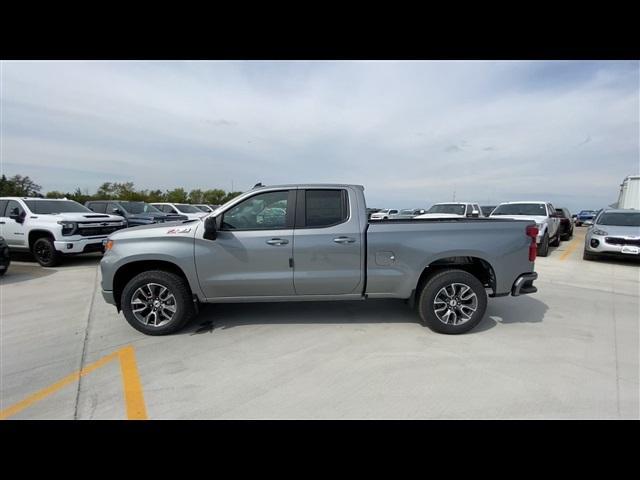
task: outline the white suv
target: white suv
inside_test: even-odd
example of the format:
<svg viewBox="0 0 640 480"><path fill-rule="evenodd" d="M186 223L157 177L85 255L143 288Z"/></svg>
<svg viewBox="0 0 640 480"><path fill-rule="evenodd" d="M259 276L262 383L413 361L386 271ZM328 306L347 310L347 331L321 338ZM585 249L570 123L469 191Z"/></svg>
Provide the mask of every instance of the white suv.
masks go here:
<svg viewBox="0 0 640 480"><path fill-rule="evenodd" d="M555 207L550 202L534 201L528 201L524 202L510 202L502 203L495 208L489 216L494 217L528 220L535 221L538 229L537 241L538 249L538 255L545 258L548 254L549 246L559 246L561 239L561 233L560 229L561 217L556 211Z"/></svg>
<svg viewBox="0 0 640 480"><path fill-rule="evenodd" d="M198 219L208 215L208 213L204 212L200 209L195 206L190 204L180 203L173 203L163 202L161 203L152 203L152 205L161 211L166 213L173 214L177 214L187 216L190 220L194 219Z"/></svg>
<svg viewBox="0 0 640 480"><path fill-rule="evenodd" d="M103 241L110 233L126 227L126 222L123 217L105 214L97 214L75 201L63 199L48 199L21 197L1 197L0 202L0 236L4 237L11 251L31 251L36 259L42 266L49 267L57 265L63 255L103 251Z"/></svg>

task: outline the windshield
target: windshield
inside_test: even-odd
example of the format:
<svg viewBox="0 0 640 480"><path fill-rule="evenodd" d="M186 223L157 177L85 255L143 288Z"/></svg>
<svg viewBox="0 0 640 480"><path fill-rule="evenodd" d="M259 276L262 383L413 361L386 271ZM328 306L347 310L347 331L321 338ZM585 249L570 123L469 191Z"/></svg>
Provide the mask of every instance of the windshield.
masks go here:
<svg viewBox="0 0 640 480"><path fill-rule="evenodd" d="M451 214L464 215L465 213L465 205L455 204L436 204L431 207L427 212L428 214L435 213Z"/></svg>
<svg viewBox="0 0 640 480"><path fill-rule="evenodd" d="M151 213L158 213L161 211L153 206L144 202L135 202L123 201L119 202L126 211L127 212L132 214Z"/></svg>
<svg viewBox="0 0 640 480"><path fill-rule="evenodd" d="M75 212L88 213L94 213L93 211L74 201L68 200L25 200L25 202L31 212L37 214L77 213Z"/></svg>
<svg viewBox="0 0 640 480"><path fill-rule="evenodd" d="M182 213L201 213L203 212L199 209L191 205L185 204L174 204L177 209Z"/></svg>
<svg viewBox="0 0 640 480"><path fill-rule="evenodd" d="M404 209L400 211L401 216L402 215L411 215L415 212L414 211L413 209Z"/></svg>
<svg viewBox="0 0 640 480"><path fill-rule="evenodd" d="M580 212L579 215L594 215L595 213L595 211L590 211L584 210Z"/></svg>
<svg viewBox="0 0 640 480"><path fill-rule="evenodd" d="M483 214L485 215L489 215L495 208L495 206L482 206L481 209Z"/></svg>
<svg viewBox="0 0 640 480"><path fill-rule="evenodd" d="M211 208L206 205L195 205L195 207L204 212L208 213L214 210L211 209Z"/></svg>
<svg viewBox="0 0 640 480"><path fill-rule="evenodd" d="M497 207L491 214L491 216L500 215L518 215L541 216L547 216L546 208L544 204L538 204L514 203L512 204L504 204Z"/></svg>
<svg viewBox="0 0 640 480"><path fill-rule="evenodd" d="M623 212L617 213L612 212L608 213L602 213L597 222L598 225L618 226L629 226L640 227L640 212Z"/></svg>

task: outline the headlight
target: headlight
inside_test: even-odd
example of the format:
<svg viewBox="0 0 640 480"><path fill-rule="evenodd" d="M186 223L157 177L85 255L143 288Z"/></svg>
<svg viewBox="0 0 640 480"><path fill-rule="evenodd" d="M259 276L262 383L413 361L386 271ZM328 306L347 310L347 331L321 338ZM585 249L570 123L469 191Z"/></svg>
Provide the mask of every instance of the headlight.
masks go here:
<svg viewBox="0 0 640 480"><path fill-rule="evenodd" d="M603 230L598 229L594 229L592 232L593 234L601 236L605 236L609 233Z"/></svg>
<svg viewBox="0 0 640 480"><path fill-rule="evenodd" d="M62 235L71 235L75 232L77 224L74 222L57 221L59 222L56 222L62 226Z"/></svg>

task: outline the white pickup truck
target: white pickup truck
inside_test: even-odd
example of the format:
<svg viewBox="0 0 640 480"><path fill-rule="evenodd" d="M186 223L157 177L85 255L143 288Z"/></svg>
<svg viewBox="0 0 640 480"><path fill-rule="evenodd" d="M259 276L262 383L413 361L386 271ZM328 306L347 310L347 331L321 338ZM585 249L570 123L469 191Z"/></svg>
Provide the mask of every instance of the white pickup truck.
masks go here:
<svg viewBox="0 0 640 480"><path fill-rule="evenodd" d="M110 234L127 226L125 219L119 216L104 214L97 214L75 201L63 199L46 199L22 197L1 197L0 202L0 236L4 237L11 251L30 251L42 266L51 267L59 263L63 255L103 251L103 240Z"/></svg>
<svg viewBox="0 0 640 480"><path fill-rule="evenodd" d="M481 216L481 210L478 203L460 202L449 202L447 203L439 203L435 204L423 214L419 215L413 218L420 219L451 218L477 218Z"/></svg>
<svg viewBox="0 0 640 480"><path fill-rule="evenodd" d="M507 218L521 220L530 220L535 221L538 229L538 234L536 239L539 256L544 257L548 256L549 246L559 246L561 239L561 231L560 227L561 219L561 215L557 213L555 208L550 202L536 201L528 201L524 202L507 202L499 204L492 212L490 217Z"/></svg>

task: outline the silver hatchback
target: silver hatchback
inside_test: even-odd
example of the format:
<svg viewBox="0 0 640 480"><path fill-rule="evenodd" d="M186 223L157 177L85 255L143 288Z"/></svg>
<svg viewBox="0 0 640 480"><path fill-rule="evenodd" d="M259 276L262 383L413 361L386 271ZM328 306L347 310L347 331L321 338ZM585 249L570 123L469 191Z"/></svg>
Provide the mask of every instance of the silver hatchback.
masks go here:
<svg viewBox="0 0 640 480"><path fill-rule="evenodd" d="M608 209L602 211L594 220L593 225L589 228L585 237L585 241L583 258L589 261L601 256L615 256L640 259L640 211L636 210Z"/></svg>

